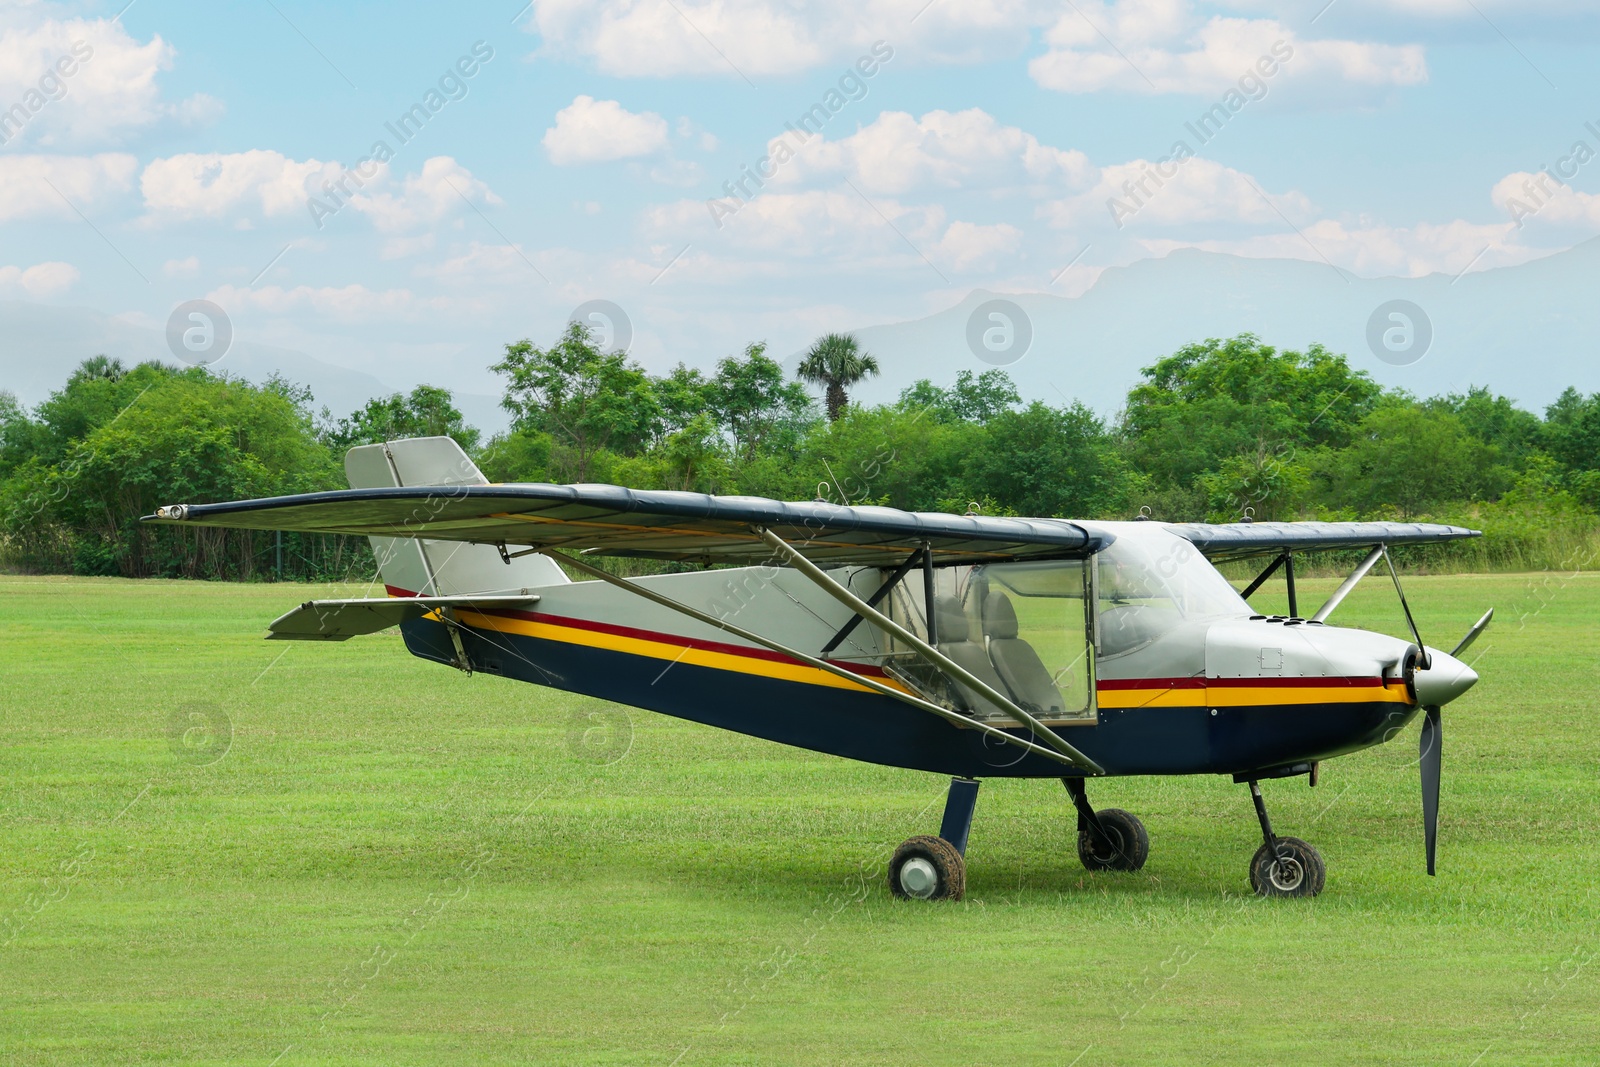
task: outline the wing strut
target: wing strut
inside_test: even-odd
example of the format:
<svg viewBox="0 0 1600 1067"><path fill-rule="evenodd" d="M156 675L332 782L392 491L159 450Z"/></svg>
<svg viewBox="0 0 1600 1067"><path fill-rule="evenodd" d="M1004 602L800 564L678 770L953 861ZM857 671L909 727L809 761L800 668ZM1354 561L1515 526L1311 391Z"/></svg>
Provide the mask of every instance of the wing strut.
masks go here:
<svg viewBox="0 0 1600 1067"><path fill-rule="evenodd" d="M769 530L762 527L752 527L766 543L817 586L870 622L908 645L946 676L972 689L1028 726L1074 765L1093 774L1103 774L1104 769L1063 739L1034 716L944 655L905 628L867 604L829 576L797 550Z"/></svg>
<svg viewBox="0 0 1600 1067"><path fill-rule="evenodd" d="M643 586L606 572L586 562L550 548L540 548L540 552L594 578L626 590L667 608L761 646L932 714L963 727L973 727L997 739L1069 766L1082 766L1066 755L967 717L824 660L807 654L697 610ZM1090 762L1086 764L1098 773L1101 769Z"/></svg>
<svg viewBox="0 0 1600 1067"><path fill-rule="evenodd" d="M1386 546L1380 546L1407 622L1419 650L1420 658L1419 667L1423 670L1431 669L1431 657L1421 638L1392 560L1386 550Z"/></svg>
<svg viewBox="0 0 1600 1067"><path fill-rule="evenodd" d="M1385 557L1385 546L1381 544L1374 547L1368 555L1314 614L1309 621L1322 623L1338 606L1380 559Z"/></svg>

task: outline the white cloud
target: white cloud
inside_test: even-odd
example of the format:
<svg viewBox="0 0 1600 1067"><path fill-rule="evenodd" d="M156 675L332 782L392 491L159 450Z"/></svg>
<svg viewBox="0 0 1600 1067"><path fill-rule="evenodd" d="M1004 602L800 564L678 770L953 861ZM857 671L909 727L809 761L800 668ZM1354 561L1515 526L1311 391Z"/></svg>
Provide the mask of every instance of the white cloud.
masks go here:
<svg viewBox="0 0 1600 1067"><path fill-rule="evenodd" d="M736 80L790 74L836 63L841 69L871 52L874 44L917 57L919 62L969 62L1015 54L1026 44L1029 28L1041 20L1038 0L988 0L984 3L913 0L679 0L670 3L641 3L636 0L536 0L528 25L543 38L545 54L589 56L601 72L623 78L710 74Z"/></svg>
<svg viewBox="0 0 1600 1067"><path fill-rule="evenodd" d="M141 189L152 221L228 218L246 228L253 217L280 218L303 213L307 219L323 223L346 206L370 218L379 231L396 232L434 224L463 207L462 199L492 205L502 202L489 188L449 156L427 158L420 172L407 175L396 192L383 189L392 179L389 166L373 162L366 177L337 163L312 159L297 161L269 149L234 153L190 153L152 161L141 175ZM310 208L313 198L321 208L314 214Z"/></svg>
<svg viewBox="0 0 1600 1067"><path fill-rule="evenodd" d="M1395 227L1369 222L1350 224L1328 218L1301 227L1300 234L1289 230L1234 239L1197 241L1143 240L1140 246L1161 256L1176 248L1190 247L1254 258L1288 258L1329 263L1362 277L1393 276L1419 277L1435 273L1454 275L1468 270L1510 265L1537 258L1545 252L1513 243L1514 227L1508 223L1477 224L1458 219L1444 224L1421 223L1410 227Z"/></svg>
<svg viewBox="0 0 1600 1067"><path fill-rule="evenodd" d="M119 21L78 19L46 19L0 29L0 107L7 119L0 128L8 143L27 141L42 145L117 142L165 118L187 123L210 120L220 112L221 104L202 93L174 105L162 101L157 74L171 68L176 51L157 34L144 43L132 38Z"/></svg>
<svg viewBox="0 0 1600 1067"><path fill-rule="evenodd" d="M1043 87L1074 94L1113 89L1142 93L1222 94L1246 79L1246 93L1263 93L1285 80L1375 88L1415 85L1428 80L1423 47L1332 39L1304 39L1277 19L1201 18L1188 0L1118 0L1114 4L1085 0L1063 14L1045 35L1050 50L1030 62L1029 73Z"/></svg>
<svg viewBox="0 0 1600 1067"><path fill-rule="evenodd" d="M946 264L955 271L994 270L1005 259L1015 255L1022 242L1022 231L1008 224L981 225L959 220L952 222L930 252L930 257L937 263Z"/></svg>
<svg viewBox="0 0 1600 1067"><path fill-rule="evenodd" d="M75 219L73 206L85 210L130 187L138 163L134 156L120 153L104 153L92 156L0 155L0 222L37 215Z"/></svg>
<svg viewBox="0 0 1600 1067"><path fill-rule="evenodd" d="M394 232L435 224L464 207L463 200L498 206L504 202L449 155L426 159L420 173L405 176L400 193L357 194L349 202L356 210L370 217L380 231Z"/></svg>
<svg viewBox="0 0 1600 1067"><path fill-rule="evenodd" d="M1111 88L1148 92L1218 92L1236 80L1275 39L1287 39L1297 51L1297 67L1364 85L1409 85L1426 78L1425 58L1421 47L1339 40L1300 40L1276 18L1207 18L1194 12L1194 0L1086 0L1066 5L1035 0L992 0L958 3L921 0L677 0L673 3L643 3L638 0L535 0L527 27L542 36L546 56L588 56L602 73L622 77L657 77L689 74L751 80L836 65L841 71L878 44L917 64L964 64L1015 57L1026 50L1033 34L1044 29L1049 51L1029 65L1036 80L1045 87L1077 92ZM1101 37L1101 30L1146 73L1148 83ZM1454 0L1408 0L1418 5Z"/></svg>
<svg viewBox="0 0 1600 1067"><path fill-rule="evenodd" d="M269 217L308 212L307 197L323 195L319 182L338 178L341 170L338 164L315 160L295 161L275 151L258 149L237 153L188 153L151 161L142 173L140 183L146 207L154 216L178 219L218 218L254 212Z"/></svg>
<svg viewBox="0 0 1600 1067"><path fill-rule="evenodd" d="M933 188L972 190L1036 186L1059 192L1092 181L1093 169L1083 152L1049 147L1018 127L1003 125L978 107L958 112L932 110L918 119L903 111L882 112L872 124L835 142L810 140L795 152L796 136L792 133L769 142L769 153L776 153L780 144L796 157L779 168L777 178L783 184L845 175L870 191L899 195L918 189Z"/></svg>
<svg viewBox="0 0 1600 1067"><path fill-rule="evenodd" d="M602 162L652 154L664 148L669 140L668 123L659 115L651 112L631 113L614 100L598 100L586 95L578 95L571 105L557 112L555 124L546 131L542 142L552 162L561 165Z"/></svg>
<svg viewBox="0 0 1600 1067"><path fill-rule="evenodd" d="M687 241L697 257L672 268L675 275L700 271L700 280L738 283L755 275L792 274L810 269L802 261L819 260L860 274L889 269L928 271L927 280L949 273L991 270L1021 250L1024 231L1008 223L984 224L948 219L945 208L936 204L911 204L881 196L868 201L852 190L829 189L789 193L767 192L746 204L717 230L703 201L687 200L654 208L645 215L646 238L660 240L661 263L671 259ZM643 279L649 282L659 266Z"/></svg>
<svg viewBox="0 0 1600 1067"><path fill-rule="evenodd" d="M857 253L903 245L885 218L903 231L930 240L935 234L936 224L943 221L943 208L909 206L884 197L870 203L848 190L819 190L793 193L769 192L755 198L724 222L720 237L742 250L799 257ZM676 240L704 237L708 227L714 225L704 200L687 200L650 209L645 216L646 234Z"/></svg>
<svg viewBox="0 0 1600 1067"><path fill-rule="evenodd" d="M1040 216L1060 228L1109 223L1125 226L1182 225L1198 223L1223 223L1283 225L1283 217L1311 218L1314 205L1300 193L1290 192L1264 200L1262 188L1248 175L1210 159L1194 157L1182 162L1136 160L1103 168L1093 186L1082 193L1041 205Z"/></svg>
<svg viewBox="0 0 1600 1067"><path fill-rule="evenodd" d="M1515 172L1500 180L1491 191L1491 199L1519 229L1535 221L1546 226L1577 227L1591 231L1600 226L1600 195L1581 192L1561 182L1548 173Z"/></svg>
<svg viewBox="0 0 1600 1067"><path fill-rule="evenodd" d="M0 266L0 291L21 290L30 298L41 299L58 295L68 289L80 279L80 271L66 262L50 261L23 268L15 266Z"/></svg>
<svg viewBox="0 0 1600 1067"><path fill-rule="evenodd" d="M195 275L198 271L199 261L197 256L190 256L183 259L175 259L166 261L163 265L163 274L169 278L188 277Z"/></svg>

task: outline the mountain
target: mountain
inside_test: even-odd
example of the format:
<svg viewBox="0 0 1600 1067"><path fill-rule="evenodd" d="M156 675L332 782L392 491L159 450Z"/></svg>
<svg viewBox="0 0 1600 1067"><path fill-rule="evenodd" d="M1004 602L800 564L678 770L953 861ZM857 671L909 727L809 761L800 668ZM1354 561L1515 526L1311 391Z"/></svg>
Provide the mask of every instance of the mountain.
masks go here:
<svg viewBox="0 0 1600 1067"><path fill-rule="evenodd" d="M1600 237L1563 252L1517 266L1453 276L1435 274L1418 278L1357 278L1320 262L1245 258L1190 249L1105 270L1093 286L1077 298L975 291L951 309L914 321L868 327L855 331L864 348L877 356L884 372L853 391L855 398L869 403L892 399L917 377L948 384L962 369L988 370L967 345L968 322L975 310L990 300L1007 299L1022 308L1032 326L1032 344L1021 359L1005 367L1026 399L1080 399L1106 416L1116 412L1141 369L1189 342L1250 332L1281 348L1301 349L1318 341L1382 383L1426 396L1486 385L1537 412L1570 384L1586 392L1600 390L1596 337L1600 337ZM1400 366L1379 359L1367 344L1368 323L1376 309L1391 300L1410 300L1432 321L1432 343L1421 358ZM1410 353L1390 355L1401 362L1418 350L1419 329Z"/></svg>

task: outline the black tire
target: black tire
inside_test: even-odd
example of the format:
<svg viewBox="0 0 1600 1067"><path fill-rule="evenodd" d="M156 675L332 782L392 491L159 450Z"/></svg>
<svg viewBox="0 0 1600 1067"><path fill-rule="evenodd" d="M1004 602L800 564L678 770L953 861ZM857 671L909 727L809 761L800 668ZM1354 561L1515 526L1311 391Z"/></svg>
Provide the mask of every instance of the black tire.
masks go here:
<svg viewBox="0 0 1600 1067"><path fill-rule="evenodd" d="M1250 880L1252 888L1260 897L1315 897L1325 888L1326 872L1325 863L1317 850L1302 840L1292 837L1281 837L1277 839L1281 850L1287 854L1281 865L1277 854L1264 843L1256 853L1251 863Z"/></svg>
<svg viewBox="0 0 1600 1067"><path fill-rule="evenodd" d="M1131 872L1142 868L1149 855L1149 841L1146 829L1137 817L1123 809L1105 809L1096 813L1107 834L1112 840L1112 847L1108 848L1089 830L1080 831L1078 838L1078 853L1083 866L1092 871L1109 870Z"/></svg>
<svg viewBox="0 0 1600 1067"><path fill-rule="evenodd" d="M963 857L950 842L934 835L919 835L909 839L898 847L889 865L888 882L892 893L902 899L931 900L960 900L965 894L965 870ZM931 868L935 879L931 888L924 889L917 881L926 874L926 867L919 864L911 872L905 872L906 865L915 860L921 861Z"/></svg>

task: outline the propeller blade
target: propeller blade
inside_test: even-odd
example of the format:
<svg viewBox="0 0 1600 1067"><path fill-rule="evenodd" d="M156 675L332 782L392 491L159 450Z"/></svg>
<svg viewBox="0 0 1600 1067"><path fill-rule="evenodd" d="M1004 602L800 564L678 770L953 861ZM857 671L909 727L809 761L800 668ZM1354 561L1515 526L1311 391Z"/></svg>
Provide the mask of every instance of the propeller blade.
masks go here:
<svg viewBox="0 0 1600 1067"><path fill-rule="evenodd" d="M1438 810L1442 764L1442 729L1441 712L1439 706L1428 706L1426 710L1419 741L1423 812L1427 869L1428 876L1436 875L1436 852L1438 821Z"/></svg>
<svg viewBox="0 0 1600 1067"><path fill-rule="evenodd" d="M1450 654L1453 657L1457 657L1468 648L1489 625L1494 615L1494 609L1491 608L1474 624Z"/></svg>

